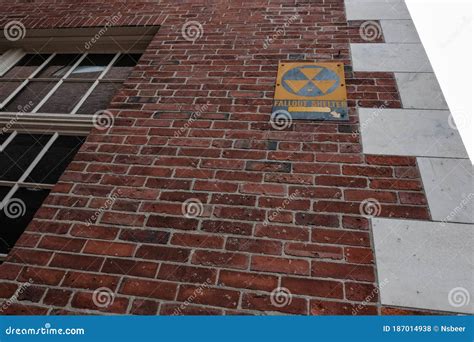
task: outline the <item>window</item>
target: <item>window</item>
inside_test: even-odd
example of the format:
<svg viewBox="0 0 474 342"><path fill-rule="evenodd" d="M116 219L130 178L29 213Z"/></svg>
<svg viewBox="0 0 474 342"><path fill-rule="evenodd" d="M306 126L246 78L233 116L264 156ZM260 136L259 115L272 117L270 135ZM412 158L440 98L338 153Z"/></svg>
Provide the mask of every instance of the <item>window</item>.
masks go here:
<svg viewBox="0 0 474 342"><path fill-rule="evenodd" d="M0 111L13 113L52 114L85 114L92 115L98 111L106 108L115 93L121 86L139 59L140 54L92 54L88 53L78 54L54 54L27 54L23 57L0 78Z"/></svg>
<svg viewBox="0 0 474 342"><path fill-rule="evenodd" d="M113 96L130 74L141 55L137 53L52 53L43 54L24 53L17 50L12 52L8 51L1 56L0 75L0 257L4 257L15 244L54 185L58 180L85 140L86 131L76 132L67 127L81 123L80 118L88 117L86 126L92 126L92 114L107 108Z"/></svg>
<svg viewBox="0 0 474 342"><path fill-rule="evenodd" d="M134 26L118 27L111 25L106 27L61 29L29 29L27 38L14 41L0 38L0 261L15 244L52 188L79 150L92 126L94 113L107 109L113 96L130 75L141 55L158 31L158 26Z"/></svg>
<svg viewBox="0 0 474 342"><path fill-rule="evenodd" d="M6 254L11 248L22 233L48 194L51 188L57 181L84 141L86 137L68 136L62 136L57 133L51 134L22 134L12 133L7 135L0 135L0 210L0 254Z"/></svg>

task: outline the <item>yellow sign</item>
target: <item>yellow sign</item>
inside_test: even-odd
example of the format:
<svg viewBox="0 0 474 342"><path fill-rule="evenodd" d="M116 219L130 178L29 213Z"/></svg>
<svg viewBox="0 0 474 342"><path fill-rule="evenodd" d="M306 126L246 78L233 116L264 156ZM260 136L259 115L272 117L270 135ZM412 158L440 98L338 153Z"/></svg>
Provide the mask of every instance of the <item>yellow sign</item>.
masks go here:
<svg viewBox="0 0 474 342"><path fill-rule="evenodd" d="M279 65L274 98L273 113L285 111L294 119L305 119L309 120L313 119L326 120L348 120L347 103L347 96L344 75L344 65L340 62L335 63L293 62L281 62Z"/></svg>

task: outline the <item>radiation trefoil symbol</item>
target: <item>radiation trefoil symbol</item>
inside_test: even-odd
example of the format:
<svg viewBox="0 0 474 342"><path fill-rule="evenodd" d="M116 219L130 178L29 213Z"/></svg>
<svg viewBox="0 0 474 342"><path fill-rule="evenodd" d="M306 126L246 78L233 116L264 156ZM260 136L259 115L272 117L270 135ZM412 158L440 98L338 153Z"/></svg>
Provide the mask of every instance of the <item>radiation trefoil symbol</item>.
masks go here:
<svg viewBox="0 0 474 342"><path fill-rule="evenodd" d="M325 67L312 65L308 65L306 66L299 66L289 70L284 74L281 81L283 88L290 93L303 97L314 97L328 95L337 89L340 85L340 80L337 74L333 71Z"/></svg>

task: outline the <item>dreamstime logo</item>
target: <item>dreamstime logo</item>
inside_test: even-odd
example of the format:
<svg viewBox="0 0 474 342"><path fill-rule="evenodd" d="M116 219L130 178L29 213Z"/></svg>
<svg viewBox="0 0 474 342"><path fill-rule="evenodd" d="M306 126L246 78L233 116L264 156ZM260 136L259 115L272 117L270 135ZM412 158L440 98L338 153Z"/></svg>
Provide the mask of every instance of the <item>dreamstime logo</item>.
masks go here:
<svg viewBox="0 0 474 342"><path fill-rule="evenodd" d="M298 19L299 19L300 15L299 14L295 14L288 18L284 24L276 29L272 36L266 37L263 46L264 49L267 49L273 42L275 40L281 36L284 36L286 33L286 29L294 22Z"/></svg>
<svg viewBox="0 0 474 342"><path fill-rule="evenodd" d="M190 42L194 42L203 36L203 27L201 23L197 21L187 21L182 27L181 32L184 39Z"/></svg>
<svg viewBox="0 0 474 342"><path fill-rule="evenodd" d="M370 125L373 120L374 120L381 114L382 110L386 108L386 106L387 105L383 104L379 107L374 107L374 110L370 115L364 122L360 122L359 125L359 129L356 131L352 133L352 137L357 138L361 131Z"/></svg>
<svg viewBox="0 0 474 342"><path fill-rule="evenodd" d="M463 127L469 127L469 118L466 116L461 112L454 112L452 111L449 116L448 119L448 124L450 128L454 130L458 130ZM456 117L456 119L453 118Z"/></svg>
<svg viewBox="0 0 474 342"><path fill-rule="evenodd" d="M389 280L385 278L379 285L379 286L374 288L364 299L363 302L353 307L352 311L352 315L356 315L362 310L377 297L380 292L380 290L386 286L389 282Z"/></svg>
<svg viewBox="0 0 474 342"><path fill-rule="evenodd" d="M369 198L362 201L359 207L360 214L365 217L368 218L374 217L379 215L380 214L382 209L379 201L373 198Z"/></svg>
<svg viewBox="0 0 474 342"><path fill-rule="evenodd" d="M109 28L115 25L121 19L122 15L119 11L119 13L110 18L109 19L106 23L89 41L84 44L84 49L88 50L107 32Z"/></svg>
<svg viewBox="0 0 474 342"><path fill-rule="evenodd" d="M200 286L194 290L192 294L186 298L186 299L179 307L175 309L172 315L174 316L177 315L181 315L183 310L189 305L193 303L197 297L201 296L202 295L204 290L208 288L212 283L211 279L207 277L206 282L205 282Z"/></svg>
<svg viewBox="0 0 474 342"><path fill-rule="evenodd" d="M113 114L109 111L105 110L98 110L93 116L93 123L95 128L99 130L105 130L113 126L114 122L114 118Z"/></svg>
<svg viewBox="0 0 474 342"><path fill-rule="evenodd" d="M20 40L24 38L26 34L26 29L23 23L19 21L14 20L7 23L4 28L4 34L7 40L12 41L16 41Z"/></svg>
<svg viewBox="0 0 474 342"><path fill-rule="evenodd" d="M456 287L452 289L451 289L449 293L448 294L448 301L450 305L456 308L462 307L469 304L470 302L470 294L468 290L462 287Z"/></svg>
<svg viewBox="0 0 474 342"><path fill-rule="evenodd" d="M94 213L90 218L86 220L86 225L89 226L96 221L101 213L111 208L115 202L121 195L121 190L119 189L118 188L117 192L108 195L106 200L102 206L96 211Z"/></svg>
<svg viewBox="0 0 474 342"><path fill-rule="evenodd" d="M199 118L200 118L203 113L208 110L208 106L209 105L205 104L201 106L196 106L196 111L192 112L188 120L179 130L174 133L174 137L179 137L184 134L189 127Z"/></svg>
<svg viewBox="0 0 474 342"><path fill-rule="evenodd" d="M26 205L23 200L16 198L12 198L5 204L3 209L5 213L6 216L11 219L16 219L25 215L26 211Z"/></svg>
<svg viewBox="0 0 474 342"><path fill-rule="evenodd" d="M190 198L183 202L182 207L182 211L183 215L187 218L193 218L201 216L204 210L202 202L198 199L194 198Z"/></svg>
<svg viewBox="0 0 474 342"><path fill-rule="evenodd" d="M287 206L299 196L300 192L298 189L283 200L282 205L273 210L269 216L263 223L264 226L268 226L269 222L273 222L283 210L285 210Z"/></svg>
<svg viewBox="0 0 474 342"><path fill-rule="evenodd" d="M34 104L31 100L24 106L21 105L17 106L18 111L15 116L15 117L10 120L0 131L0 135L1 135L7 132L12 129L13 126L17 123L21 116L22 116L26 113L30 112Z"/></svg>
<svg viewBox="0 0 474 342"><path fill-rule="evenodd" d="M359 29L359 33L361 38L366 41L372 41L377 39L381 37L382 31L381 27L379 23L375 21L364 21L366 22L362 23Z"/></svg>
<svg viewBox="0 0 474 342"><path fill-rule="evenodd" d="M292 295L289 289L284 287L276 287L272 292L270 298L271 303L273 306L281 308L291 304L292 299Z"/></svg>
<svg viewBox="0 0 474 342"><path fill-rule="evenodd" d="M272 127L277 130L283 130L290 127L292 124L292 118L289 112L285 110L281 109L272 113L270 122Z"/></svg>
<svg viewBox="0 0 474 342"><path fill-rule="evenodd" d="M98 307L103 308L110 306L113 302L115 297L114 292L109 288L105 287L101 287L96 289L93 293L92 299L94 304Z"/></svg>
<svg viewBox="0 0 474 342"><path fill-rule="evenodd" d="M33 280L29 277L28 282L23 283L15 292L11 297L3 302L0 308L0 314L13 304L17 303L18 301L18 297L27 291L28 288L33 284Z"/></svg>
<svg viewBox="0 0 474 342"><path fill-rule="evenodd" d="M466 196L463 195L463 197L461 201L445 218L440 225L445 226L448 221L452 221L455 220L458 215L462 214L464 210L466 210L467 207L470 201L471 202L474 198L474 193L470 193Z"/></svg>

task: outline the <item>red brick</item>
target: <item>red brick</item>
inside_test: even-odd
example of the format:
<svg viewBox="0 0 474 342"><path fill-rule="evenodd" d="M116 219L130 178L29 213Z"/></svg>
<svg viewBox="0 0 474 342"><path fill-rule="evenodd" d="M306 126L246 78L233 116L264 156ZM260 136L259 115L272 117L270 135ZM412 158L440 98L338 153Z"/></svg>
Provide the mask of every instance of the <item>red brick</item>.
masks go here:
<svg viewBox="0 0 474 342"><path fill-rule="evenodd" d="M321 226L330 227L339 227L339 218L335 215L315 214L297 213L295 219L296 224L303 225Z"/></svg>
<svg viewBox="0 0 474 342"><path fill-rule="evenodd" d="M374 302L378 302L378 296L379 290L374 285L370 284L351 282L345 282L344 287L345 285L345 290L346 298L350 300L363 302L367 303Z"/></svg>
<svg viewBox="0 0 474 342"><path fill-rule="evenodd" d="M342 222L342 226L349 229L368 230L369 228L369 221L367 218L356 216L343 216Z"/></svg>
<svg viewBox="0 0 474 342"><path fill-rule="evenodd" d="M299 227L281 226L273 225L257 224L255 228L255 236L261 237L265 237L284 240L291 240L308 241L309 239L310 229L303 227Z"/></svg>
<svg viewBox="0 0 474 342"><path fill-rule="evenodd" d="M39 285L58 285L64 276L65 272L60 270L55 270L43 268L25 267L20 275L18 279L21 281L28 281L32 280L34 284Z"/></svg>
<svg viewBox="0 0 474 342"><path fill-rule="evenodd" d="M397 197L395 192L382 191L360 190L344 190L344 198L349 201L363 201L367 199L375 199L382 203L397 203Z"/></svg>
<svg viewBox="0 0 474 342"><path fill-rule="evenodd" d="M415 158L411 157L386 156L368 155L367 155L366 160L368 164L380 165L399 166L410 166L415 165L416 161Z"/></svg>
<svg viewBox="0 0 474 342"><path fill-rule="evenodd" d="M422 186L420 182L421 181L411 180L388 179L376 179L370 181L370 188L376 189L399 190L421 190Z"/></svg>
<svg viewBox="0 0 474 342"><path fill-rule="evenodd" d="M370 305L356 304L337 302L318 300L311 300L310 305L310 311L312 315L373 315L377 314L377 307Z"/></svg>
<svg viewBox="0 0 474 342"><path fill-rule="evenodd" d="M400 192L399 195L401 204L405 204L422 205L426 205L427 203L426 197L423 193L409 192Z"/></svg>
<svg viewBox="0 0 474 342"><path fill-rule="evenodd" d="M340 165L335 164L313 163L295 163L292 170L296 173L309 173L319 175L326 175L328 174L333 175L337 175L341 174L341 169Z"/></svg>
<svg viewBox="0 0 474 342"><path fill-rule="evenodd" d="M343 254L342 248L338 247L321 245L316 244L304 243L286 243L285 248L285 253L288 255L304 257L318 258L327 259L334 259L338 260L343 258Z"/></svg>
<svg viewBox="0 0 474 342"><path fill-rule="evenodd" d="M343 283L337 281L321 280L317 279L317 280L302 278L282 277L282 286L290 290L291 294L297 294L311 296L330 298L338 298L342 299L344 295L343 292Z"/></svg>
<svg viewBox="0 0 474 342"><path fill-rule="evenodd" d="M53 253L49 252L33 250L23 249L19 248L15 248L10 252L9 257L9 262L14 262L27 264L45 266L49 261Z"/></svg>
<svg viewBox="0 0 474 342"><path fill-rule="evenodd" d="M342 197L342 192L339 188L319 187L295 187L291 186L289 189L289 194L294 194L295 197L316 198L332 198L337 199Z"/></svg>
<svg viewBox="0 0 474 342"><path fill-rule="evenodd" d="M265 211L257 209L248 208L224 207L216 207L214 210L214 216L219 217L217 218L233 219L247 221L263 221L265 218Z"/></svg>
<svg viewBox="0 0 474 342"><path fill-rule="evenodd" d="M279 273L305 275L309 275L309 265L308 261L299 259L291 259L281 258L262 256L253 256L251 263L251 270L257 271Z"/></svg>
<svg viewBox="0 0 474 342"><path fill-rule="evenodd" d="M219 249L223 247L224 243L224 238L222 237L209 235L199 234L178 233L174 233L170 243L173 245L188 247L197 247L204 248Z"/></svg>
<svg viewBox="0 0 474 342"><path fill-rule="evenodd" d="M211 284L215 283L217 275L217 270L211 268L197 267L193 267L185 265L166 264L162 264L160 268L158 273L157 278L165 280L180 282L191 283L206 283Z"/></svg>
<svg viewBox="0 0 474 342"><path fill-rule="evenodd" d="M367 264L371 264L374 262L373 257L373 253L371 248L348 247L347 247L345 249L344 247L344 252L346 260L351 263Z"/></svg>
<svg viewBox="0 0 474 342"><path fill-rule="evenodd" d="M351 177L326 176L316 176L316 185L331 186L346 187L359 188L363 188L367 187L367 181L365 178Z"/></svg>
<svg viewBox="0 0 474 342"><path fill-rule="evenodd" d="M60 253L56 253L50 263L50 266L55 267L64 268L68 268L81 270L92 271L99 271L104 259L103 257L99 257L83 255L71 254Z"/></svg>
<svg viewBox="0 0 474 342"><path fill-rule="evenodd" d="M45 296L43 300L43 303L49 306L62 306L62 307L66 306L69 301L70 297L71 297L72 291L59 289L48 289Z"/></svg>
<svg viewBox="0 0 474 342"><path fill-rule="evenodd" d="M2 283L4 282L0 283L0 298L9 298L13 296L16 292L19 286L17 284L9 283ZM1 309L1 305L0 307Z"/></svg>
<svg viewBox="0 0 474 342"><path fill-rule="evenodd" d="M93 240L89 240L84 248L84 252L86 253L103 255L120 256L132 256L135 249L135 245L126 243L121 243L102 241Z"/></svg>
<svg viewBox="0 0 474 342"><path fill-rule="evenodd" d="M370 240L368 232L360 232L343 230L325 229L312 229L312 242L326 243L346 245L359 246L370 246Z"/></svg>
<svg viewBox="0 0 474 342"><path fill-rule="evenodd" d="M272 292L278 285L278 278L274 276L251 273L238 272L232 271L222 270L220 273L218 284L228 287L232 287L244 289L251 289Z"/></svg>
<svg viewBox="0 0 474 342"><path fill-rule="evenodd" d="M101 287L106 287L112 290L115 289L119 281L119 277L115 276L100 274L95 274L78 272L70 271L66 275L62 284L63 286L75 288L81 288L94 290Z"/></svg>
<svg viewBox="0 0 474 342"><path fill-rule="evenodd" d="M141 245L137 250L134 257L153 260L165 261L184 262L188 260L190 254L190 250L182 248L176 248L161 246L157 246Z"/></svg>
<svg viewBox="0 0 474 342"><path fill-rule="evenodd" d="M154 301L150 300L135 299L132 304L132 306L130 309L130 313L136 315L156 315L158 310L159 302Z"/></svg>
<svg viewBox="0 0 474 342"><path fill-rule="evenodd" d="M235 205L240 206L255 206L256 200L256 196L243 195L225 194L214 194L211 199L210 203L217 204Z"/></svg>
<svg viewBox="0 0 474 342"><path fill-rule="evenodd" d="M278 302L274 305L269 295L249 293L244 293L242 297L242 307L245 309L257 310L262 311L270 311L287 313L292 314L307 314L307 300L290 296L284 298L285 302L289 303L286 305L282 305ZM291 302L289 299L286 298L291 298Z"/></svg>
<svg viewBox="0 0 474 342"><path fill-rule="evenodd" d="M177 289L177 285L172 283L159 281L144 280L131 278L126 278L123 282L119 291L122 294L148 298L155 298L159 299L174 300Z"/></svg>
<svg viewBox="0 0 474 342"><path fill-rule="evenodd" d="M250 223L230 221L203 221L201 230L214 233L221 233L237 235L251 235L252 231L252 224Z"/></svg>
<svg viewBox="0 0 474 342"><path fill-rule="evenodd" d="M205 285L197 286L185 285L181 285L179 290L177 299L183 302L187 300L197 304L203 304L207 305L224 307L229 308L236 308L238 304L239 300L239 292L237 291L222 289L211 288Z"/></svg>
<svg viewBox="0 0 474 342"><path fill-rule="evenodd" d="M133 275L131 276L149 277L154 278L158 267L158 264L150 262L137 261L118 258L110 258L105 260L101 272L116 274Z"/></svg>
<svg viewBox="0 0 474 342"><path fill-rule="evenodd" d="M198 224L197 220L192 218L178 217L174 217L158 215L150 215L146 223L146 227L167 228L177 229L184 230L193 230L197 229Z"/></svg>
<svg viewBox="0 0 474 342"><path fill-rule="evenodd" d="M160 311L160 315L174 315L172 316L179 315L223 315L223 310L207 307L192 305L188 305L183 303L181 304L162 304Z"/></svg>
<svg viewBox="0 0 474 342"><path fill-rule="evenodd" d="M274 184L260 184L248 183L246 184L242 184L240 188L240 192L243 193L255 194L262 195L285 195L286 193L286 188L284 185Z"/></svg>
<svg viewBox="0 0 474 342"><path fill-rule="evenodd" d="M292 197L283 198L267 197L260 197L258 201L258 205L259 207L275 209L276 208L280 208L284 210L295 210L304 211L310 209L310 201L306 200L296 199Z"/></svg>
<svg viewBox="0 0 474 342"><path fill-rule="evenodd" d="M392 168L388 167L378 167L360 166L344 165L342 168L342 173L345 175L363 176L372 177L390 177L393 173Z"/></svg>
<svg viewBox="0 0 474 342"><path fill-rule="evenodd" d="M238 184L224 182L206 181L196 181L193 188L195 190L201 191L222 192L236 192L238 187Z"/></svg>
<svg viewBox="0 0 474 342"><path fill-rule="evenodd" d="M370 266L342 263L312 261L312 275L318 277L326 277L340 279L350 279L364 281L375 281L374 268Z"/></svg>
<svg viewBox="0 0 474 342"><path fill-rule="evenodd" d="M113 300L109 305L102 307L102 303L100 307L94 303L94 297L93 293L77 292L73 297L71 304L72 307L82 309L92 310L108 312L119 314L125 314L128 304L128 300L124 298L120 298L112 295Z"/></svg>
<svg viewBox="0 0 474 342"><path fill-rule="evenodd" d="M75 224L71 230L71 235L74 236L86 238L92 238L108 240L112 240L117 236L119 229L114 227L108 226L110 227L104 226L91 225L79 224Z"/></svg>
<svg viewBox="0 0 474 342"><path fill-rule="evenodd" d="M227 238L226 249L230 251L237 251L253 253L265 254L276 255L280 255L282 250L282 246L281 242L277 241L272 241L260 239L236 238Z"/></svg>
<svg viewBox="0 0 474 342"><path fill-rule="evenodd" d="M192 263L197 265L212 266L230 268L242 269L246 269L248 265L248 258L245 254L226 252L217 252L209 251L199 250L194 252L192 260Z"/></svg>

